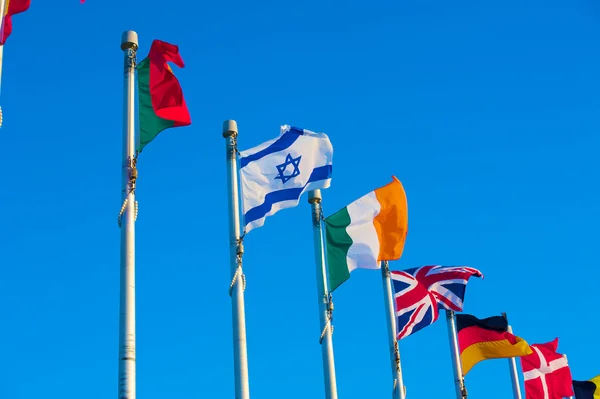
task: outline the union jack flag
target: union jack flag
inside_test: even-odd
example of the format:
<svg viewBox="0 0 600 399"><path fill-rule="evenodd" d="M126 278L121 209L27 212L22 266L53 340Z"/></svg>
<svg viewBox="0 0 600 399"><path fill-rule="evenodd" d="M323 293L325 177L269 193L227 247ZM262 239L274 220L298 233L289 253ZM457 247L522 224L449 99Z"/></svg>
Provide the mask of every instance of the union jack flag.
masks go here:
<svg viewBox="0 0 600 399"><path fill-rule="evenodd" d="M391 271L390 275L393 284L397 322L397 339L399 340L408 336L431 324L437 320L439 315L439 309L446 309L456 311L462 311L466 285L470 276L483 277L482 273L476 269L463 266L441 266L437 265L413 268L402 271Z"/></svg>

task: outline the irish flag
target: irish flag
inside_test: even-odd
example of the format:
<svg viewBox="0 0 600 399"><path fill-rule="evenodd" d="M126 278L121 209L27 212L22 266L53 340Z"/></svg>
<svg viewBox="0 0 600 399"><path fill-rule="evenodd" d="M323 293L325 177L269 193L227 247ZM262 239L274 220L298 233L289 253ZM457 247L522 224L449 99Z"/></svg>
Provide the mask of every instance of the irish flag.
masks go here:
<svg viewBox="0 0 600 399"><path fill-rule="evenodd" d="M167 63L172 62L183 69L184 65L177 46L158 40L154 40L147 57L137 65L138 79L139 111L139 127L140 131L139 152L163 130L173 127L186 126L191 124L191 118L185 102L180 84Z"/></svg>
<svg viewBox="0 0 600 399"><path fill-rule="evenodd" d="M408 228L408 218L406 194L400 181L394 175L392 182L365 195L344 208L325 219L329 283L331 292L350 277L350 272L358 268L371 269L380 269L380 261L398 260L402 255Z"/></svg>

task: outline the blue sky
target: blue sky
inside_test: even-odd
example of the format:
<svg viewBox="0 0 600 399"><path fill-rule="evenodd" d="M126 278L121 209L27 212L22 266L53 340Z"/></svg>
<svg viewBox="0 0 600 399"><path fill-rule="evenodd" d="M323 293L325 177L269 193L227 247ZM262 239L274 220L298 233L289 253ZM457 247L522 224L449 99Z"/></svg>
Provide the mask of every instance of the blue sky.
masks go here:
<svg viewBox="0 0 600 399"><path fill-rule="evenodd" d="M187 67L176 70L192 115L192 126L165 131L145 149L139 161L137 243L137 379L139 399L233 397L233 372L225 158L221 126L224 119L238 120L240 149L248 149L279 134L279 125L289 124L328 134L335 148L332 187L323 193L326 216L397 175L407 189L410 230L402 259L391 264L396 269L432 264L465 264L480 269L486 277L469 281L464 311L484 318L506 311L516 333L533 344L560 338L559 350L568 354L574 378L587 380L600 373L596 318L598 270L598 168L600 89L600 6L589 0L420 1L178 2L103 0L48 2L34 1L29 11L14 17L14 30L5 47L0 104L5 114L0 141L0 398L22 399L49 397L98 399L117 396L118 341L120 164L122 125L122 30L137 30L142 60L154 38L178 44ZM258 398L321 398L323 391L315 276L309 205L305 196L298 207L280 212L245 238L246 303L251 396ZM359 270L334 293L334 344L339 397L349 399L389 397L391 386L380 273ZM447 328L442 320L400 342L408 398L453 397ZM470 399L510 398L510 382L506 360L479 363L466 378Z"/></svg>

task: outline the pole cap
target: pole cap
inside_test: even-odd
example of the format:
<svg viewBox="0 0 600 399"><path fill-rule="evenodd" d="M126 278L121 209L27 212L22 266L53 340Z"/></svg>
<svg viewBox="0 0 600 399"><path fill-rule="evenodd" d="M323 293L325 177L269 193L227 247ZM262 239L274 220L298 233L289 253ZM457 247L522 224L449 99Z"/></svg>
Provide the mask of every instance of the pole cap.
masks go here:
<svg viewBox="0 0 600 399"><path fill-rule="evenodd" d="M308 198L308 202L312 204L312 203L316 202L320 202L322 198L321 195L321 190L319 189L315 189L317 190L313 190L309 191Z"/></svg>
<svg viewBox="0 0 600 399"><path fill-rule="evenodd" d="M223 122L223 137L227 138L228 137L232 135L236 135L238 132L237 124L235 120L227 120Z"/></svg>
<svg viewBox="0 0 600 399"><path fill-rule="evenodd" d="M138 47L138 36L136 32L134 31L126 31L122 33L121 48L124 51L131 48L135 51Z"/></svg>

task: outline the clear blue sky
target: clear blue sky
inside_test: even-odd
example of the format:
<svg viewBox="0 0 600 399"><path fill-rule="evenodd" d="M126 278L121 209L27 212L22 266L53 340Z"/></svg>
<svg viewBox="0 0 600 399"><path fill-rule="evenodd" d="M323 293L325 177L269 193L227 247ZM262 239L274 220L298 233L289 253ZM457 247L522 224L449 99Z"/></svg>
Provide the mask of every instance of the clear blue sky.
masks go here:
<svg viewBox="0 0 600 399"><path fill-rule="evenodd" d="M146 55L153 38L178 44L187 67L176 70L192 115L192 126L165 131L145 149L139 161L137 243L138 398L233 398L233 372L225 158L221 126L224 119L238 120L240 148L246 149L278 135L280 125L289 124L328 134L335 148L332 187L323 193L326 216L396 176L404 183L409 203L409 233L403 258L391 265L397 269L429 264L463 264L481 269L486 278L470 280L464 310L481 317L507 312L516 333L534 344L558 338L577 380L600 375L597 308L599 199L597 154L600 143L600 6L590 0L420 1L268 1L178 2L102 0L47 2L34 0L30 10L14 17L14 31L5 48L0 104L5 114L0 143L0 398L115 398L117 394L119 277L119 230L123 55L119 47L122 30L137 30L140 40L139 60ZM246 237L246 300L251 396L257 398L323 398L323 384L310 213L306 195L298 207L280 212ZM380 272L358 271L334 293L334 343L339 396L346 399L389 398L391 386ZM453 398L451 364L445 323L441 321L400 342L408 398ZM511 397L506 360L477 364L466 380L471 399L497 399Z"/></svg>

